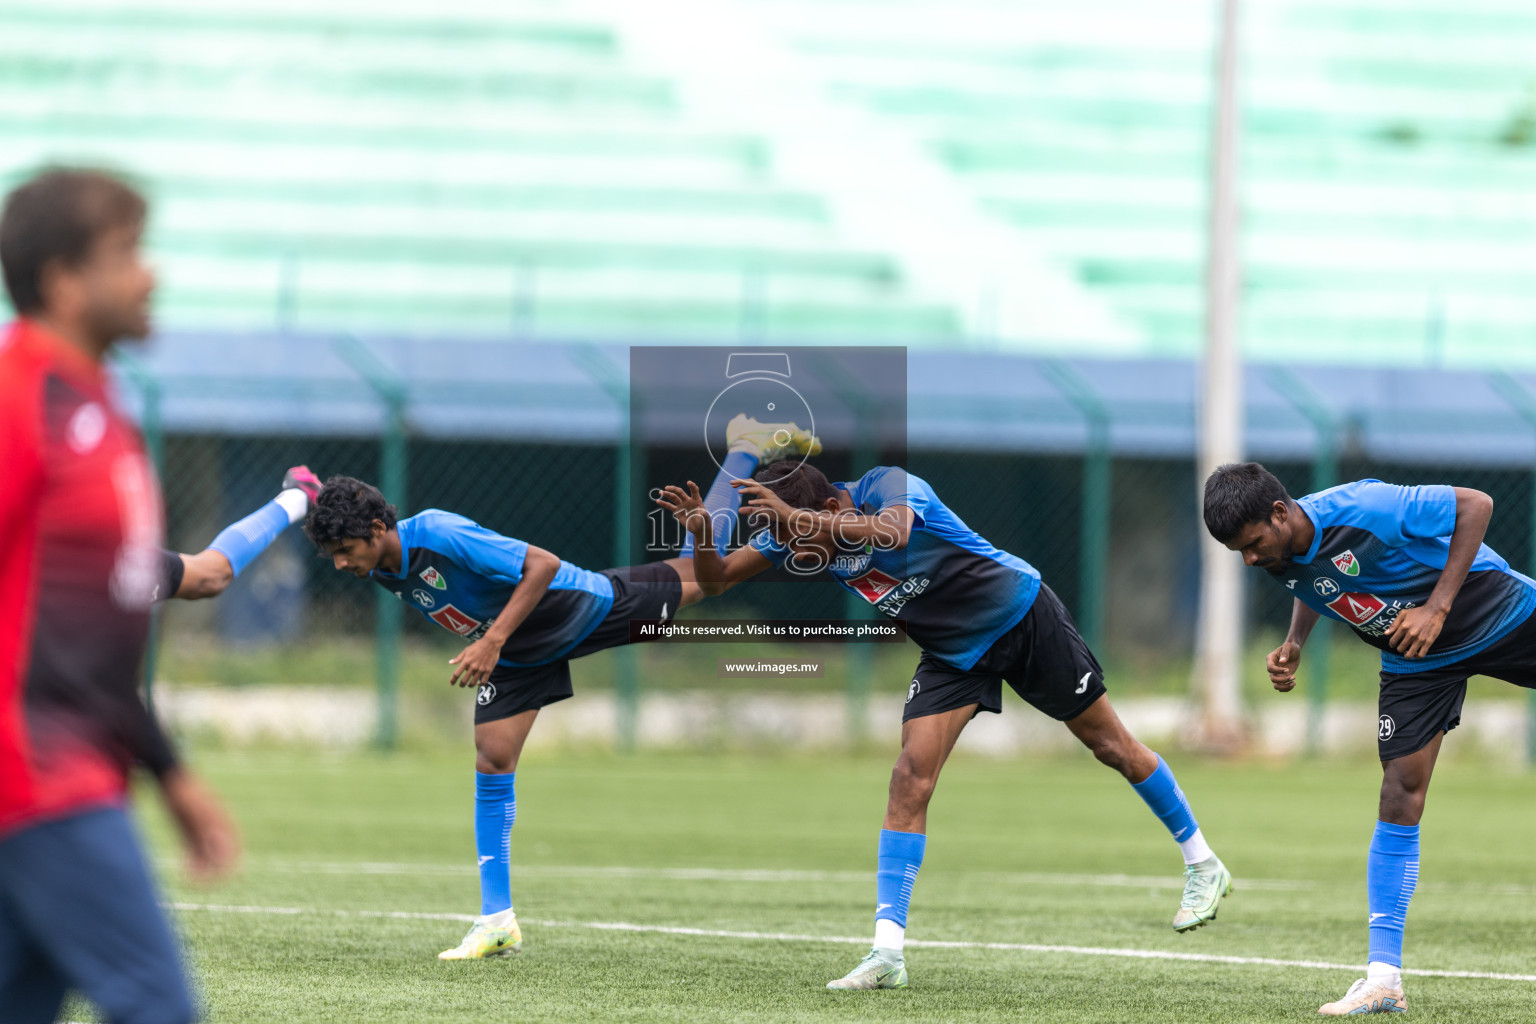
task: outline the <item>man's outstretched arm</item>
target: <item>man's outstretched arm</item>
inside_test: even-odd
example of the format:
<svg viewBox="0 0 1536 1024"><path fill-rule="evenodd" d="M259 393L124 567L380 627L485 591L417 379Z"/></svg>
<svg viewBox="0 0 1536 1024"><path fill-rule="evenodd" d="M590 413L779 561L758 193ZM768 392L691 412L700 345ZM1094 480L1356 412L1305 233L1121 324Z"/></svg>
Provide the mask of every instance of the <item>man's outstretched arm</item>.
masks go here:
<svg viewBox="0 0 1536 1024"><path fill-rule="evenodd" d="M289 526L302 520L321 487L319 478L305 466L295 466L286 471L279 495L256 511L223 530L205 550L194 555L167 552L166 584L162 588L162 597L189 600L212 598L222 593L242 570L263 551ZM169 561L173 556L181 561L179 570Z"/></svg>

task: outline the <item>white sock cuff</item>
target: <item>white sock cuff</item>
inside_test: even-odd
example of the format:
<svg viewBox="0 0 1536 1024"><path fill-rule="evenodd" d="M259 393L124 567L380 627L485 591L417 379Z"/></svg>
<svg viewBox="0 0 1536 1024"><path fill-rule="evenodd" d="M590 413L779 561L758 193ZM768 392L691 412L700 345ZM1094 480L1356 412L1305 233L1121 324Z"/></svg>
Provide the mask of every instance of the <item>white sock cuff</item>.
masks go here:
<svg viewBox="0 0 1536 1024"><path fill-rule="evenodd" d="M1199 828L1187 839L1178 843L1186 865L1196 864L1208 859L1214 855L1212 850L1204 838L1203 833Z"/></svg>
<svg viewBox="0 0 1536 1024"><path fill-rule="evenodd" d="M1401 983L1401 968L1384 962L1370 961L1367 968L1367 977L1370 982L1383 981L1392 983L1394 987L1399 987Z"/></svg>
<svg viewBox="0 0 1536 1024"><path fill-rule="evenodd" d="M299 522L307 515L309 502L306 494L301 489L291 488L281 492L274 500L287 513L290 526Z"/></svg>
<svg viewBox="0 0 1536 1024"><path fill-rule="evenodd" d="M874 945L877 948L901 952L904 947L904 936L905 928L892 920L880 917L876 922Z"/></svg>

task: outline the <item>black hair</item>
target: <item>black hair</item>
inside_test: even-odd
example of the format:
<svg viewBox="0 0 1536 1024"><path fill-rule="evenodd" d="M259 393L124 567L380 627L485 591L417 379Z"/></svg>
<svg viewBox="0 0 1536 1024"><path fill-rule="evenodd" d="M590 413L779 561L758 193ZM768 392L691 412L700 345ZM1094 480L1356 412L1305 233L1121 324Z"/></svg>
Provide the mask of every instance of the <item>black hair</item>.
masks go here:
<svg viewBox="0 0 1536 1024"><path fill-rule="evenodd" d="M838 498L838 491L821 471L808 463L797 463L792 460L780 460L763 467L754 473L753 479L766 485L784 502L794 508L822 511L828 498Z"/></svg>
<svg viewBox="0 0 1536 1024"><path fill-rule="evenodd" d="M332 476L325 483L307 515L304 528L306 536L318 547L323 550L352 538L368 538L372 536L372 523L376 520L383 522L386 528L393 529L399 520L396 506L389 504L377 488L360 480L345 476Z"/></svg>
<svg viewBox="0 0 1536 1024"><path fill-rule="evenodd" d="M1292 499L1278 479L1260 464L1249 462L1222 464L1210 476L1204 485L1203 514L1208 531L1218 542L1226 543L1232 540L1249 524L1269 521L1275 502L1290 503Z"/></svg>
<svg viewBox="0 0 1536 1024"><path fill-rule="evenodd" d="M43 311L42 276L52 262L75 268L84 262L103 233L116 227L143 225L148 205L141 194L119 178L97 169L48 168L10 192L0 213L0 263L7 292L18 315L29 315Z"/></svg>

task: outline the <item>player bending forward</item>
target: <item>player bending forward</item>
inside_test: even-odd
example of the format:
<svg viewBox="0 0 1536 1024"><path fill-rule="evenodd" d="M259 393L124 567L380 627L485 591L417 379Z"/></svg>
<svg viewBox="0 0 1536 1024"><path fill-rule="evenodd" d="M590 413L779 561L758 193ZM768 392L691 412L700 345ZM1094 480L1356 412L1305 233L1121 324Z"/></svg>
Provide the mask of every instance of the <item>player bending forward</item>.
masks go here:
<svg viewBox="0 0 1536 1024"><path fill-rule="evenodd" d="M520 754L540 709L573 695L570 660L630 642L630 621L662 621L704 596L694 580L691 557L593 572L573 565L544 549L491 531L464 517L431 509L402 520L377 489L351 477L332 477L321 490L305 523L306 534L339 570L372 580L436 623L470 642L453 660L452 684L479 687L475 710L476 784L475 833L481 884L481 914L458 947L440 953L442 959L473 959L519 952L522 938L510 896L510 835L516 815L515 773ZM729 453L711 496L720 519L734 518L739 500L729 477L766 459L818 450L815 439L792 424L761 424L740 415L728 427ZM789 445L774 442L788 432Z"/></svg>
<svg viewBox="0 0 1536 1024"><path fill-rule="evenodd" d="M1286 641L1267 656L1267 670L1276 691L1293 690L1303 645L1321 614L1344 621L1367 643L1381 650L1378 747L1383 773L1377 821L1367 861L1369 951L1367 977L1356 981L1340 1000L1319 1007L1324 1016L1407 1011L1401 971L1405 914L1419 874L1419 827L1436 758L1446 732L1458 726L1469 676L1482 673L1526 687L1536 687L1536 583L1511 569L1503 558L1481 542L1492 515L1493 500L1481 491L1444 485L1405 487L1365 479L1292 500L1278 479L1257 463L1221 465L1205 482L1204 519L1211 535L1295 597Z"/></svg>
<svg viewBox="0 0 1536 1024"><path fill-rule="evenodd" d="M965 725L980 711L1000 712L1003 680L1031 705L1063 723L1100 761L1122 773L1178 842L1187 868L1183 898L1171 925L1181 933L1215 920L1220 899L1231 891L1231 875L1209 847L1169 766L1126 731L1107 699L1100 666L1078 633L1066 609L1028 563L987 543L943 504L925 481L896 467L877 467L851 483L832 483L814 466L780 462L759 469L754 479L733 480L753 513L764 515L772 525L754 535L751 544L721 559L711 541L711 525L695 485L667 487L659 500L696 536L695 575L706 596L787 561L795 571L823 571L886 614L905 621L908 634L924 651L907 693L900 755L892 772L887 809L878 845L875 936L872 951L845 976L827 984L832 989L901 988L909 982L903 951L909 900L924 855L927 808L941 769Z"/></svg>

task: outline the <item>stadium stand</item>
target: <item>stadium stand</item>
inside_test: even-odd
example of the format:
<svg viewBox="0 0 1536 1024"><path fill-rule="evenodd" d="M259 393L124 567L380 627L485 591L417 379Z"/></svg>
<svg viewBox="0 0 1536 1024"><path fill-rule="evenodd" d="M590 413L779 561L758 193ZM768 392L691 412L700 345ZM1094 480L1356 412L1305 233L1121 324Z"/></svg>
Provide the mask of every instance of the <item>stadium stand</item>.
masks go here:
<svg viewBox="0 0 1536 1024"><path fill-rule="evenodd" d="M1419 363L1529 363L1536 334L1536 192L1536 73L1529 57L1536 39L1536 8L1516 0L1278 0L1244 5L1244 193L1248 349L1255 358ZM1067 5L1016 5L991 0L868 2L861 0L750 0L761 19L808 58L830 90L910 125L971 186L982 203L1019 228L1145 328L1148 352L1189 354L1201 331L1205 177L1215 3L1199 0L1154 5L1112 0Z"/></svg>
<svg viewBox="0 0 1536 1024"><path fill-rule="evenodd" d="M1040 294L1039 275L1058 272L1089 297L1043 335L988 322L976 299L930 286L913 259L922 239L893 241L852 226L835 187L789 170L782 130L701 115L685 71L646 61L617 0L458 0L424 9L384 4L101 2L14 0L0 10L0 184L47 158L121 163L145 179L159 203L153 243L165 271L162 322L183 327L382 330L464 335L856 340L1127 356L1190 356L1201 338L1204 186L1214 3L1090 0L1067 7L974 0L738 0L730 9L784 52L820 94L910 138L1021 251L1038 256L1020 289ZM1536 76L1531 63L1536 11L1520 0L1281 0L1245 6L1244 155L1247 350L1254 359L1536 366Z"/></svg>

